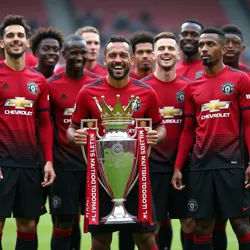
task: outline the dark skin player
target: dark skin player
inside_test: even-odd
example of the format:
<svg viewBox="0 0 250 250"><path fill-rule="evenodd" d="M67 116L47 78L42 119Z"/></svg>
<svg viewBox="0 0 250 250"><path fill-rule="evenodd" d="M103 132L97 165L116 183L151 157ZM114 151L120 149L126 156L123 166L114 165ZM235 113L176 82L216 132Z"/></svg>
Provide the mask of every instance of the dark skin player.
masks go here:
<svg viewBox="0 0 250 250"><path fill-rule="evenodd" d="M198 44L200 35L202 30L201 26L195 23L190 22L186 22L182 24L180 31L179 37L180 47L183 53L182 59L184 63L191 63L200 60L200 55L198 49Z"/></svg>
<svg viewBox="0 0 250 250"><path fill-rule="evenodd" d="M223 62L223 57L226 52L226 46L225 41L217 34L209 33L205 33L200 36L199 43L199 50L205 69L206 75L213 76L219 73L223 70L225 66ZM197 236L204 236L211 235L213 231L214 223L214 219L195 219L196 225L195 232ZM249 231L249 216L237 218L230 218L230 222L233 229L236 235L246 235ZM180 170L175 168L175 171L172 179L172 183L175 189L181 190L185 187L182 183L182 175ZM250 166L246 169L245 180L245 188L250 187L250 182L249 184L250 176Z"/></svg>
<svg viewBox="0 0 250 250"><path fill-rule="evenodd" d="M62 54L65 59L66 63L65 74L68 78L75 80L81 79L84 75L84 71L83 69L85 64L87 60L87 49L86 44L84 40L69 40L68 42L64 44L64 48L63 49ZM56 215L55 227L59 229L66 230L72 228L74 220L75 215L59 215L61 216Z"/></svg>

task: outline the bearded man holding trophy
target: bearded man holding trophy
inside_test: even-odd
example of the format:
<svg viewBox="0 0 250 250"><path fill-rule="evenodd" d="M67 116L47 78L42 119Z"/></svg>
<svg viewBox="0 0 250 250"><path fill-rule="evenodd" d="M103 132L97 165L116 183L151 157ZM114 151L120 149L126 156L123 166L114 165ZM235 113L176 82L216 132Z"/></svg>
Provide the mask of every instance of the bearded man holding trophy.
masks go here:
<svg viewBox="0 0 250 250"><path fill-rule="evenodd" d="M70 143L81 146L87 165L87 177L85 223L85 230L92 234L92 250L109 250L112 239L112 233L122 228L133 233L134 240L139 250L158 250L155 242L154 233L157 228L155 221L154 204L152 197L149 176L148 155L150 146L154 146L166 138L166 131L161 119L157 96L153 89L137 80L130 78L128 74L133 63L133 58L131 45L124 37L114 36L108 40L104 50L104 64L108 70L107 76L85 86L81 90L78 95L70 126L67 132L67 137Z"/></svg>

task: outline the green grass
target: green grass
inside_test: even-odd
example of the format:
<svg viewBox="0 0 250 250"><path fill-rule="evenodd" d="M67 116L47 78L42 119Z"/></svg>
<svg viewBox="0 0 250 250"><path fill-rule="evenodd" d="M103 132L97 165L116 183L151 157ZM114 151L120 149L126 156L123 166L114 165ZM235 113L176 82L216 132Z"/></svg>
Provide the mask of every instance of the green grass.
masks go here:
<svg viewBox="0 0 250 250"><path fill-rule="evenodd" d="M39 250L50 250L50 241L52 228L49 213L41 217L38 229L39 237ZM16 228L14 219L7 219L4 230L3 241L3 250L14 250L15 246L16 236ZM180 250L182 249L180 244L179 231L180 228L178 220L172 220L173 229L174 233L172 246L171 250ZM228 225L227 229L228 241L228 246L227 250L233 250L238 249L237 242L234 234L231 229L231 226ZM82 234L82 250L90 250L91 247L90 234ZM117 233L114 232L112 245L111 250L118 250L118 244Z"/></svg>

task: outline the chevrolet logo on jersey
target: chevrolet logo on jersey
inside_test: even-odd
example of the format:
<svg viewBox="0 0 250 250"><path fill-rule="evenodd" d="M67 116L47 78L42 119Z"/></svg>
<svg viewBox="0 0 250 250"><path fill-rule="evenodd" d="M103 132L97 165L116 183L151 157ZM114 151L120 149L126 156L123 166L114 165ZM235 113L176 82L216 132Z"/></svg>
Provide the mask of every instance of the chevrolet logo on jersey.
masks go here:
<svg viewBox="0 0 250 250"><path fill-rule="evenodd" d="M7 99L4 105L6 107L15 107L15 109L13 110L7 110L7 109L3 112L7 115L21 115L32 116L33 112L31 111L27 111L23 109L28 108L32 108L34 103L34 101L30 100L26 100L25 97L15 97L15 99Z"/></svg>
<svg viewBox="0 0 250 250"><path fill-rule="evenodd" d="M222 109L228 109L230 104L230 101L223 101L217 100L213 100L208 103L202 105L201 110L202 112L206 111L213 112L217 112L221 110Z"/></svg>
<svg viewBox="0 0 250 250"><path fill-rule="evenodd" d="M15 99L7 99L4 105L5 106L12 106L16 108L17 109L25 109L27 107L32 108L33 106L34 101L28 100L27 100L23 97L15 97Z"/></svg>
<svg viewBox="0 0 250 250"><path fill-rule="evenodd" d="M166 106L161 109L160 108L160 112L163 118L168 118L164 120L163 119L164 124L181 124L183 120L182 118L180 119L175 119L175 116L181 116L183 115L183 111L184 110L175 108L172 106ZM173 119L170 119L171 118Z"/></svg>
<svg viewBox="0 0 250 250"><path fill-rule="evenodd" d="M72 116L73 112L74 112L74 108L67 108L66 110L65 108L64 115L71 116Z"/></svg>
<svg viewBox="0 0 250 250"><path fill-rule="evenodd" d="M223 112L217 113L213 113L215 112L219 112L219 111L224 109L228 109L230 105L230 101L223 101L217 100L213 100L208 103L202 105L201 108L201 112L208 111L209 111L209 113L205 115L202 115L201 118L203 120L207 119L222 118L226 118L230 117L230 113L221 113Z"/></svg>
<svg viewBox="0 0 250 250"><path fill-rule="evenodd" d="M165 118L174 118L174 116L181 116L183 114L183 110L181 109L174 108L173 106L166 106L168 107L163 107L163 109L160 109L160 112L164 119Z"/></svg>

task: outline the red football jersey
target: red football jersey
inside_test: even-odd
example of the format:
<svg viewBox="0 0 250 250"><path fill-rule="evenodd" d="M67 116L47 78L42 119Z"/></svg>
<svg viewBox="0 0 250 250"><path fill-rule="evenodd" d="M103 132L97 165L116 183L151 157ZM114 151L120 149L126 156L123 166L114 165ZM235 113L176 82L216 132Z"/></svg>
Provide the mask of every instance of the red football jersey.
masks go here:
<svg viewBox="0 0 250 250"><path fill-rule="evenodd" d="M74 80L67 77L64 72L59 73L54 75L47 80L49 88L50 99L51 107L51 111L53 119L55 133L54 142L54 164L55 168L59 169L70 170L85 170L85 164L80 147L75 147L69 144L66 137L66 132L70 122L73 109L77 95L80 90L82 86L97 80L100 77L87 71L85 71L85 76L78 80Z"/></svg>
<svg viewBox="0 0 250 250"><path fill-rule="evenodd" d="M187 78L190 79L195 79L200 77L204 71L204 65L203 65L201 60L198 60L198 61L191 63L186 64L181 61L177 64L176 69L177 74Z"/></svg>
<svg viewBox="0 0 250 250"><path fill-rule="evenodd" d="M167 139L160 144L154 147L152 147L149 160L150 160L150 172L172 172L174 165L178 149L178 145L183 126L184 111L184 91L189 81L181 76L177 75L173 81L169 82L164 82L156 78L154 73L143 79L142 82L149 85L154 89L158 96L160 111L162 118L167 130Z"/></svg>
<svg viewBox="0 0 250 250"><path fill-rule="evenodd" d="M245 73L227 66L216 76L208 76L204 74L203 76L187 86L185 93L185 103L184 112L186 117L195 116L197 122L195 143L192 155L191 169L205 169L228 168L243 167L242 161L241 112L249 112L250 106L250 79Z"/></svg>
<svg viewBox="0 0 250 250"><path fill-rule="evenodd" d="M250 68L242 64L240 64L239 69L239 70L245 72L250 78Z"/></svg>
<svg viewBox="0 0 250 250"><path fill-rule="evenodd" d="M97 61L96 67L91 70L87 70L97 75L102 76L106 76L108 72L106 68L98 62ZM65 69L65 65L62 65L58 67L55 71L55 73L57 73L61 72Z"/></svg>
<svg viewBox="0 0 250 250"><path fill-rule="evenodd" d="M155 91L149 86L137 80L130 78L129 83L123 88L116 88L111 86L107 81L105 77L93 83L87 85L83 87L80 91L76 100L76 104L75 109L72 116L72 123L79 127L81 119L85 119L89 118L94 119L98 119L99 123L99 132L102 136L103 130L101 123L100 112L93 98L96 97L101 105L102 101L101 96L104 96L107 104L113 107L116 103L117 100L116 95L120 94L120 101L123 106L127 106L131 98L131 95L138 96L139 100L135 106L133 114L133 118L151 118L154 127L161 124L161 116L159 112L159 108L158 101Z"/></svg>
<svg viewBox="0 0 250 250"><path fill-rule="evenodd" d="M135 79L139 80L142 78L140 78L136 75L134 70L131 70L129 74L129 76Z"/></svg>
<svg viewBox="0 0 250 250"><path fill-rule="evenodd" d="M38 167L38 154L36 137L35 132L35 116L37 111L48 111L49 109L48 87L45 78L37 72L29 68L19 71L15 71L6 66L3 61L0 65L0 87L1 91L0 100L0 166L33 168Z"/></svg>
<svg viewBox="0 0 250 250"><path fill-rule="evenodd" d="M38 59L29 52L26 52L25 55L25 65L28 66L35 66L37 64L38 60ZM0 61L4 61L4 58L2 57L0 57Z"/></svg>

